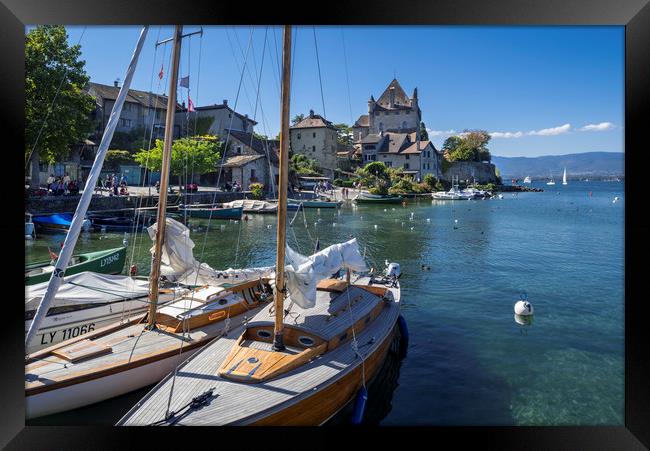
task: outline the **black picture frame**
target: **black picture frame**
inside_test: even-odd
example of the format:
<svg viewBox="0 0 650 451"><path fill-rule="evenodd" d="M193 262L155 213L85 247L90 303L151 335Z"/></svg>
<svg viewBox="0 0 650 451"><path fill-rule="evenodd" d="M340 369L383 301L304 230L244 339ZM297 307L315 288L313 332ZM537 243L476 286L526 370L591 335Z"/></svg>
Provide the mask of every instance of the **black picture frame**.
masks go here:
<svg viewBox="0 0 650 451"><path fill-rule="evenodd" d="M517 25L625 25L625 195L625 427L435 427L404 431L399 428L357 429L344 444L363 443L370 439L423 440L426 447L455 447L469 445L502 449L645 449L650 446L650 348L644 308L648 298L642 285L647 265L650 222L642 209L650 149L644 136L650 103L650 6L647 0L552 0L540 1L502 0L486 2L463 0L390 2L386 0L373 1L264 3L259 5L193 0L181 2L108 0L97 2L78 0L4 0L0 7L0 59L0 78L4 108L0 108L6 144L2 154L12 162L4 166L5 182L11 186L23 186L19 152L24 140L24 28L26 24L104 25L173 24L320 24ZM23 318L19 288L4 298L3 344L1 396L0 446L8 445L8 449L76 449L133 447L135 439L145 439L149 446L173 446L171 440L191 446L224 446L225 442L258 448L278 446L270 440L276 437L303 446L311 446L301 435L318 434L318 444L340 441L342 436L329 430L306 429L285 431L263 429L249 430L231 429L224 433L207 428L191 433L165 430L162 434L146 428L79 427L24 427L24 323L11 318ZM22 266L15 256L25 252L17 241L22 198L16 195L7 197L5 209L12 219L0 225L5 240L19 247L12 253L6 245L2 273L11 285L22 286Z"/></svg>

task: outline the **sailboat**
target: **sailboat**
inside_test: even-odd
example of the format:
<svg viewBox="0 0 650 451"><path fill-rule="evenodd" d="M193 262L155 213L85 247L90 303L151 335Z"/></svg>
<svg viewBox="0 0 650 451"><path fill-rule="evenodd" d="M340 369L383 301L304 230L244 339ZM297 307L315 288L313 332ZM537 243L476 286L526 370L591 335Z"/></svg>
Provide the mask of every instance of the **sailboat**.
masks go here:
<svg viewBox="0 0 650 451"><path fill-rule="evenodd" d="M532 183L531 178L530 176L526 176L524 179L523 183L527 184L531 184Z"/></svg>
<svg viewBox="0 0 650 451"><path fill-rule="evenodd" d="M545 184L550 185L555 185L555 182L552 175L551 173L549 181Z"/></svg>
<svg viewBox="0 0 650 451"><path fill-rule="evenodd" d="M333 245L309 257L302 256L286 245L286 215L287 193L291 27L285 25L283 36L283 61L277 244L273 308L261 310L239 328L214 341L185 362L150 392L119 421L119 425L321 425L351 402L355 402L355 419L360 421L367 396L366 385L377 373L391 346L406 326L400 315L400 264L387 262L383 276L369 274L356 239Z"/></svg>
<svg viewBox="0 0 650 451"><path fill-rule="evenodd" d="M189 237L189 228L166 216L167 192L171 159L171 150L182 28L176 25L173 41L172 68L165 126L160 196L156 223L147 229L154 242L148 288L148 312L125 322L117 322L76 337L71 338L27 356L25 362L26 418L33 418L77 408L115 397L157 382L184 360L209 342L241 324L247 317L260 309L271 289L264 274L270 270L261 269L216 271L193 258L192 249L194 244ZM26 346L30 343L43 321L60 286L80 228L80 219L84 216L90 200L82 195L55 269L27 333ZM144 26L121 89L115 103L87 183L90 188L96 183L104 157L117 123L148 28ZM165 289L160 276L185 288L183 294L158 309L160 292ZM92 195L92 188L83 192Z"/></svg>
<svg viewBox="0 0 650 451"><path fill-rule="evenodd" d="M562 185L566 185L568 184L567 181L567 177L566 168L565 166L563 174Z"/></svg>

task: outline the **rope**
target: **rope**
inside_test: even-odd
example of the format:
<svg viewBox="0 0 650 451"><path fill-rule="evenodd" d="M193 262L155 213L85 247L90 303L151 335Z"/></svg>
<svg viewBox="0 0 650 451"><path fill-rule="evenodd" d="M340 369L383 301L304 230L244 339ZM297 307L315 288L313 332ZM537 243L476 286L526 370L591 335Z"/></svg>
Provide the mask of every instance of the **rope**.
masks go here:
<svg viewBox="0 0 650 451"><path fill-rule="evenodd" d="M352 305L350 297L350 289L349 286L346 291L348 303L348 309L350 312L351 323L351 327L353 338L351 343L351 347L357 357L361 359L362 375L362 386L366 389L365 380L365 360L359 351L359 348L356 336L354 324L355 324L354 316L352 310Z"/></svg>
<svg viewBox="0 0 650 451"><path fill-rule="evenodd" d="M25 167L25 171L26 171L35 149L45 126L48 118L53 108L59 93L63 84L66 79L66 77L69 67L66 65L64 69L64 73L58 86L52 101L47 111L40 128L34 143L30 151L26 160ZM85 34L86 30L86 25L83 30L76 45L79 46L82 38Z"/></svg>
<svg viewBox="0 0 650 451"><path fill-rule="evenodd" d="M316 26L312 26L313 30L314 42L316 53L319 80L321 97L323 112L323 117L327 117L325 110L325 106L324 99L322 82L320 65L319 58L317 42L315 27Z"/></svg>

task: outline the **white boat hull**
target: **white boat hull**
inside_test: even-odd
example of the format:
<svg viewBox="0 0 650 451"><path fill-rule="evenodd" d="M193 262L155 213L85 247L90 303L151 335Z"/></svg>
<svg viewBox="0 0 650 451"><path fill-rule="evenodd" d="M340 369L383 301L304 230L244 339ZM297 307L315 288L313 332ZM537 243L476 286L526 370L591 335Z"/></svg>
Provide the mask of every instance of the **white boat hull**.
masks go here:
<svg viewBox="0 0 650 451"><path fill-rule="evenodd" d="M66 411L86 406L122 395L158 382L168 374L180 363L202 348L196 347L182 353L157 361L103 377L26 397L26 419L34 418Z"/></svg>
<svg viewBox="0 0 650 451"><path fill-rule="evenodd" d="M41 327L27 349L27 354L30 354L68 339L73 338L109 325L115 323L124 323L136 317L145 313L146 309L141 301L126 301L123 313L121 305L105 305L74 312L70 312L46 317ZM25 321L25 333L27 333L32 321Z"/></svg>

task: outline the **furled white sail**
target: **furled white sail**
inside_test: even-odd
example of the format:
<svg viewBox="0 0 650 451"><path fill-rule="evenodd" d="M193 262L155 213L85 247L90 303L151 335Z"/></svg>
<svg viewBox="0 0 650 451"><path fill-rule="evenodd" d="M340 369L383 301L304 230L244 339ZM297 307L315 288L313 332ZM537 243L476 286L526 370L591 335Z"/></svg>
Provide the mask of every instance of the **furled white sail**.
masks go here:
<svg viewBox="0 0 650 451"><path fill-rule="evenodd" d="M290 294L291 301L303 308L313 308L316 301L316 287L320 281L330 277L341 269L349 269L356 272L361 272L369 270L360 252L357 240L353 239L346 242L332 245L308 257L303 256L287 246L286 250L287 270L287 288Z"/></svg>
<svg viewBox="0 0 650 451"><path fill-rule="evenodd" d="M258 279L264 277L271 277L275 272L273 266L256 268L217 270L204 263L197 261L193 255L194 241L189 237L190 231L185 225L171 218L166 218L165 237L162 248L161 257L161 274L171 281L189 285L219 285L225 282L235 282ZM157 222L148 228L148 233L153 241L155 237ZM150 252L154 252L153 246Z"/></svg>
<svg viewBox="0 0 650 451"><path fill-rule="evenodd" d="M56 296L50 304L50 307L69 305L110 302L125 299L147 296L149 288L148 280L135 279L128 276L102 274L88 271L72 275L66 277L59 289ZM25 287L25 310L31 310L36 309L47 290L48 281Z"/></svg>
<svg viewBox="0 0 650 451"><path fill-rule="evenodd" d="M190 231L185 225L171 218L166 218L165 236L161 256L161 274L171 281L189 285L219 285L225 282L229 283L259 279L265 277L274 279L275 266L238 269L217 270L196 260L193 255L194 243L190 237ZM353 239L346 242L332 245L308 257L302 255L286 246L286 285L292 301L304 308L310 308L315 305L317 284L322 280L330 277L341 269L349 269L355 272L362 272L368 269L360 252L357 240ZM157 223L148 228L150 238L155 239Z"/></svg>

